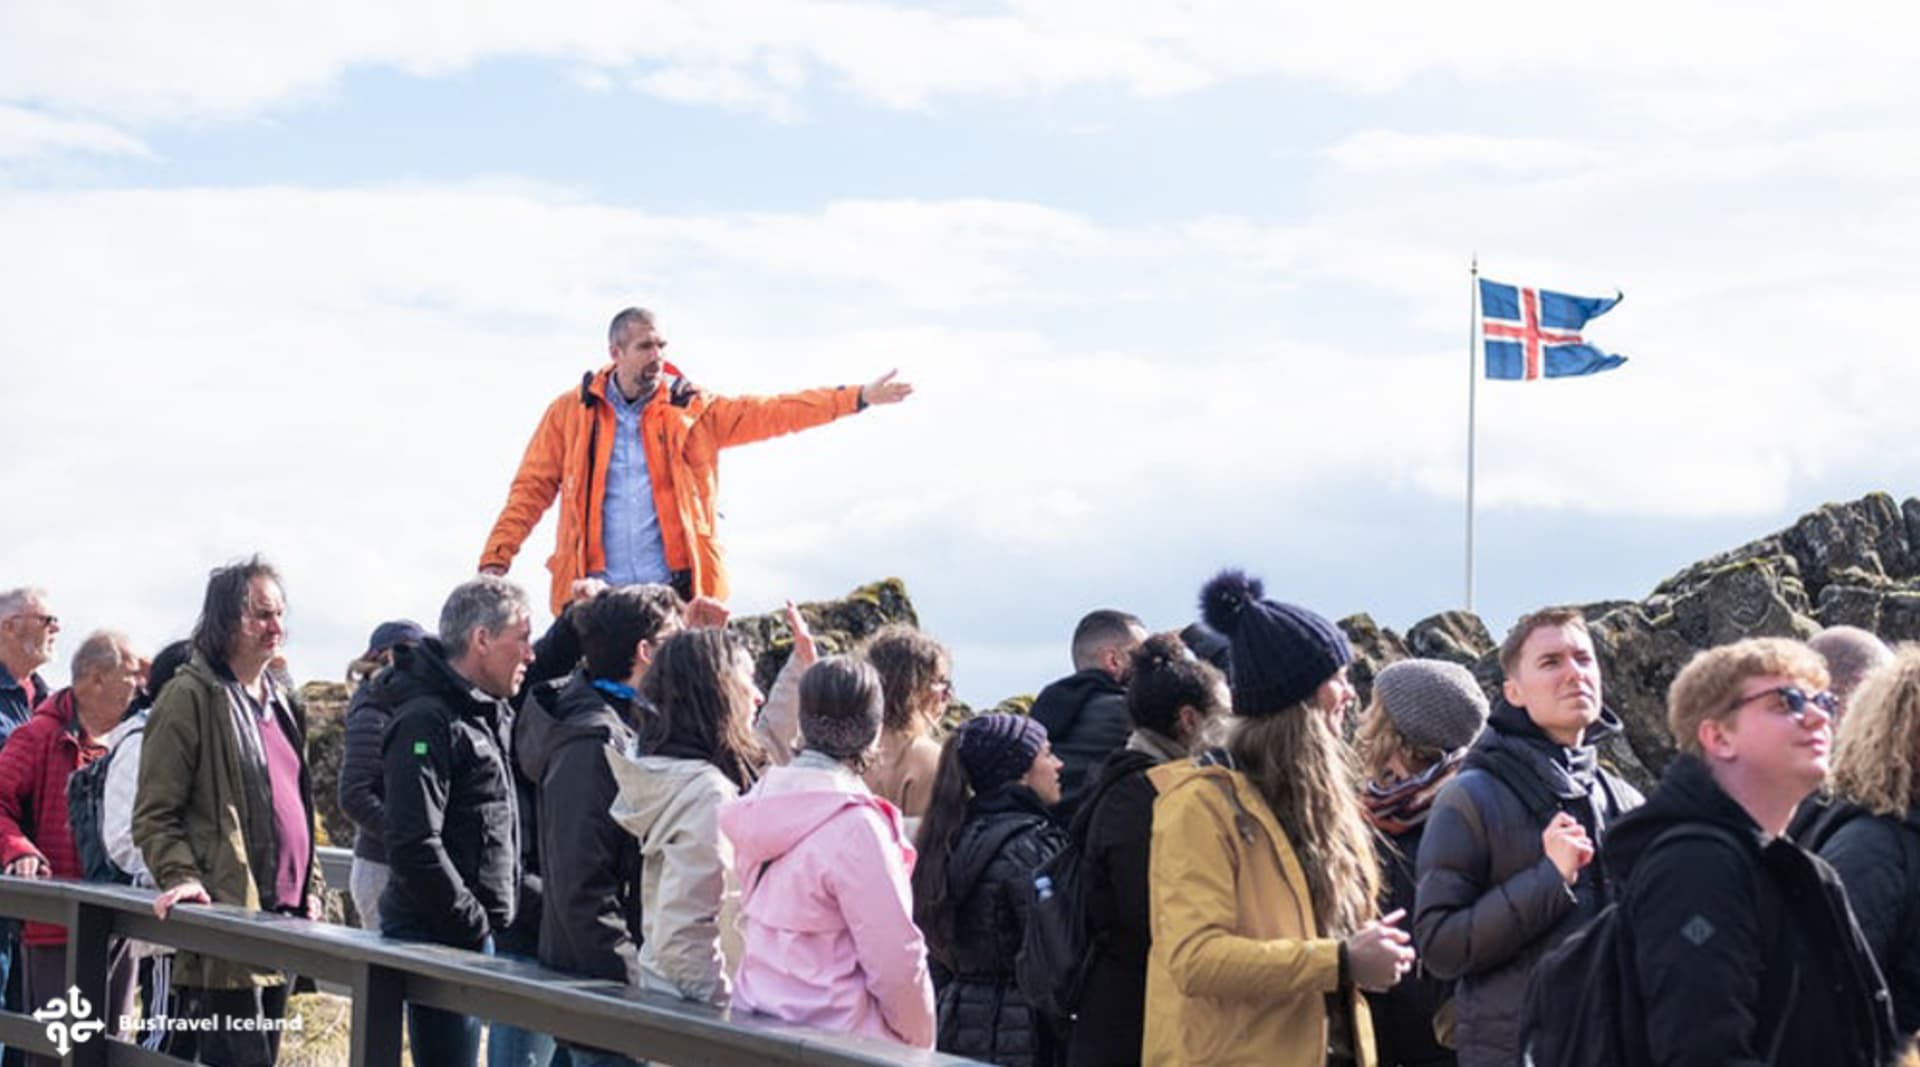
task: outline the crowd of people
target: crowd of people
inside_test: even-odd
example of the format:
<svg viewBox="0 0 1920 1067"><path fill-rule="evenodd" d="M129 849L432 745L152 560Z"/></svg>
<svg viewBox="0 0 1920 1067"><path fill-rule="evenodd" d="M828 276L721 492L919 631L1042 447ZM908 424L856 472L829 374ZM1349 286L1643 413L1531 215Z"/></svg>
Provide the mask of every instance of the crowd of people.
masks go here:
<svg viewBox="0 0 1920 1067"><path fill-rule="evenodd" d="M1343 630L1232 570L1199 588L1200 621L1158 634L1126 611L1089 611L1067 643L1073 672L1040 690L1028 715L978 714L950 728L952 655L915 627L887 626L842 655L819 656L800 611L788 604L791 655L763 694L746 644L727 624L728 577L716 534L717 452L904 400L913 390L889 373L866 384L760 398L709 395L663 359L667 342L652 312L628 307L608 325L608 364L553 400L534 433L474 576L449 592L432 630L402 618L378 625L355 663L338 775L340 807L356 826L349 890L359 922L389 939L536 961L547 969L712 1006L1016 1067L1274 1063L1318 1067L1808 1064L1875 1067L1891 1063L1920 1026L1920 649L1890 650L1870 633L1838 627L1809 641L1755 638L1700 652L1680 669L1665 708L1675 756L1646 798L1599 758L1622 722L1607 708L1593 637L1579 611L1550 607L1520 618L1499 648L1497 692L1458 664L1413 658L1384 667L1359 705ZM157 916L207 902L318 920L322 913L305 713L283 661L285 590L276 568L256 556L212 571L192 635L146 657L118 632L90 634L71 656L72 685L53 692L37 672L52 660L60 623L41 589L0 591L0 865L13 877L105 878L150 887ZM168 1052L225 1067L275 1063L288 986L279 970L128 942L115 945L107 1020L141 1009L207 1023L169 1032ZM492 1066L629 1065L631 1058L429 1005L407 1006L413 1062L449 1067ZM63 985L64 928L0 923L0 979L14 1008L49 1000ZM522 543L557 497L561 506L550 584L554 623L536 638L529 595L505 576Z"/></svg>
<svg viewBox="0 0 1920 1067"><path fill-rule="evenodd" d="M1522 617L1501 646L1496 698L1462 665L1418 658L1387 665L1357 707L1347 637L1314 611L1266 597L1259 581L1225 571L1201 590L1202 624L1157 634L1123 611L1089 612L1069 642L1074 672L1041 690L1031 715L978 714L943 732L952 657L937 640L911 627L888 626L845 655L819 656L800 611L788 606L793 651L766 694L723 606L658 585L576 581L558 619L536 639L528 594L505 578L482 574L453 589L432 632L405 619L379 624L356 663L339 769L340 805L357 826L350 891L360 923L390 938L535 960L550 969L796 1023L1013 1065L1260 1063L1413 1065L1569 1063L1568 1042L1590 1041L1582 941L1617 937L1624 985L1603 1006L1635 1020L1627 1062L1890 1064L1920 1023L1920 648L1890 649L1864 630L1746 640L1698 653L1673 682L1667 712L1677 754L1649 798L1600 763L1597 746L1622 726L1606 705L1592 637L1578 611L1550 608ZM154 888L155 914L207 901L318 919L320 903L304 710L281 660L285 601L279 573L257 557L214 570L192 636L145 658L118 632L90 634L71 655L72 685L54 692L40 677L60 629L45 592L0 592L0 862L10 876L123 879ZM275 1062L287 977L272 969L124 942L115 946L108 1018L144 1006L217 1023L176 1033L169 1051L219 1065ZM64 978L64 928L28 922L4 953L22 1005L57 995ZM417 1063L478 1064L481 1019L409 1004L408 1035ZM485 1041L490 1064L625 1064L629 1057L494 1023ZM1066 986L1035 988L1033 934L1069 914L1086 951ZM98 810L76 799L86 777L100 779Z"/></svg>

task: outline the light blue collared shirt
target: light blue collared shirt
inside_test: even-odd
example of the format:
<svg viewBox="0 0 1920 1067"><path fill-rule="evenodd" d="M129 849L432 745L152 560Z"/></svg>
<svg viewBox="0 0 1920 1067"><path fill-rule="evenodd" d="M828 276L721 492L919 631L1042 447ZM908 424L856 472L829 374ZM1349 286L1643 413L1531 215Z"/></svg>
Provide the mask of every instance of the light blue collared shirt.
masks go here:
<svg viewBox="0 0 1920 1067"><path fill-rule="evenodd" d="M600 576L612 586L670 582L671 574L667 565L640 426L642 410L649 396L629 402L609 375L606 391L615 417L615 433L603 500L603 548L607 567Z"/></svg>

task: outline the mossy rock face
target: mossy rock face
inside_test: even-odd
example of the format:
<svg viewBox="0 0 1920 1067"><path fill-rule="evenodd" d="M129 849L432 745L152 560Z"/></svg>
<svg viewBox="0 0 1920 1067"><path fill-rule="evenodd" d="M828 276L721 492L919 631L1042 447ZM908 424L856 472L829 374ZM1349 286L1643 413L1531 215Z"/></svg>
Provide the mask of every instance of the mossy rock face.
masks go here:
<svg viewBox="0 0 1920 1067"><path fill-rule="evenodd" d="M866 638L887 625L902 624L918 627L918 618L904 583L900 578L889 578L856 588L837 600L801 603L797 605L822 655L850 652ZM792 637L783 609L762 614L733 618L728 626L743 637L756 658L756 682L764 690L769 690L792 650Z"/></svg>
<svg viewBox="0 0 1920 1067"><path fill-rule="evenodd" d="M1362 708L1370 699L1373 678L1387 665L1410 655L1406 641L1392 629L1379 626L1369 614L1359 613L1339 620L1337 624L1347 637L1355 658L1349 668L1349 679L1355 686Z"/></svg>
<svg viewBox="0 0 1920 1067"><path fill-rule="evenodd" d="M343 749L345 716L350 700L350 692L344 683L330 681L312 681L301 685L299 692L306 709L307 727L307 751L316 817L316 844L352 847L355 827L338 807L338 778Z"/></svg>

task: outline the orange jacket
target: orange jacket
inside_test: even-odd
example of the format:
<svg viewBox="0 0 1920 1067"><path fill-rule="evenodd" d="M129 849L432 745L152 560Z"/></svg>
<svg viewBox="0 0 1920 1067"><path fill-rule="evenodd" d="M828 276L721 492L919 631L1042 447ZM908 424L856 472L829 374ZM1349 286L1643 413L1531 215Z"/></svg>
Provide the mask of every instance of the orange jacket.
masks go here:
<svg viewBox="0 0 1920 1067"><path fill-rule="evenodd" d="M680 378L664 378L641 412L640 427L667 565L672 572L690 572L692 593L725 600L730 591L722 549L716 541L718 450L817 426L859 410L859 388L842 386L771 397L720 397L698 389ZM614 447L615 420L608 394L612 365L584 377L580 386L557 397L548 407L530 441L482 555L479 566L508 567L527 536L559 494L561 504L555 551L546 563L552 575L551 598L555 616L566 606L571 582L605 568L602 510L607 467Z"/></svg>

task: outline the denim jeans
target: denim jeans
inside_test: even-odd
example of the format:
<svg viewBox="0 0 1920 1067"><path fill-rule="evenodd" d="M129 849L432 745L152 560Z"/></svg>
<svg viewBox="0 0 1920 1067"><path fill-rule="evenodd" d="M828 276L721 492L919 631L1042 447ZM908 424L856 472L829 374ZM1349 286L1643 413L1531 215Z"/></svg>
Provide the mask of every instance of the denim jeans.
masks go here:
<svg viewBox="0 0 1920 1067"><path fill-rule="evenodd" d="M413 1063L435 1067L477 1067L483 1023L479 1018L408 1002L406 1008L408 1039ZM386 935L397 940L436 943L425 937L412 935L407 931L394 931ZM489 955L493 953L493 940L489 937L479 951Z"/></svg>
<svg viewBox="0 0 1920 1067"><path fill-rule="evenodd" d="M493 1021L489 1026L487 1067L554 1067L556 1047L552 1036ZM497 952L499 957L538 963L530 957L508 952Z"/></svg>
<svg viewBox="0 0 1920 1067"><path fill-rule="evenodd" d="M17 1012L21 1010L21 1004L17 998L11 995L18 987L13 977L14 958L19 949L20 924L17 919L0 919L0 1003L7 1010ZM5 1047L0 1044L0 1058L6 1055Z"/></svg>

